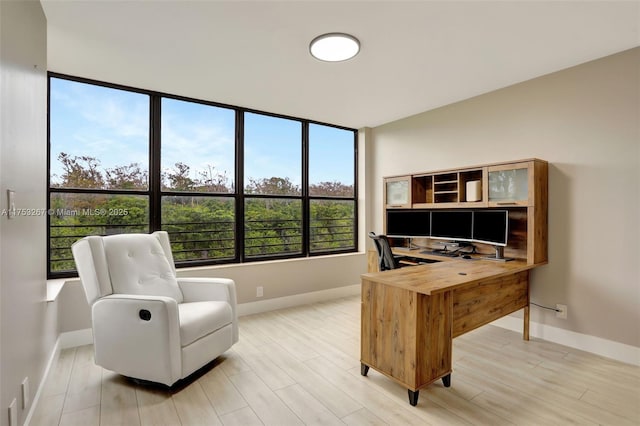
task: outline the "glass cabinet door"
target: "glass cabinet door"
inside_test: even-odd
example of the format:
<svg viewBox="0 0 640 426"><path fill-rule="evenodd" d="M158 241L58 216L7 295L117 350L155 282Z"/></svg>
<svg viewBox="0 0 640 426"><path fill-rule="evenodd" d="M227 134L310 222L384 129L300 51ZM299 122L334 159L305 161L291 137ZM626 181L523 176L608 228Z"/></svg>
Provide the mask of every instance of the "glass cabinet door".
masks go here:
<svg viewBox="0 0 640 426"><path fill-rule="evenodd" d="M498 167L489 169L488 174L488 196L490 205L496 206L515 205L527 205L529 201L529 167L525 164L521 167L515 168L512 166L509 168Z"/></svg>
<svg viewBox="0 0 640 426"><path fill-rule="evenodd" d="M385 200L387 208L411 208L410 189L410 177L404 177L402 178L393 178L385 180Z"/></svg>

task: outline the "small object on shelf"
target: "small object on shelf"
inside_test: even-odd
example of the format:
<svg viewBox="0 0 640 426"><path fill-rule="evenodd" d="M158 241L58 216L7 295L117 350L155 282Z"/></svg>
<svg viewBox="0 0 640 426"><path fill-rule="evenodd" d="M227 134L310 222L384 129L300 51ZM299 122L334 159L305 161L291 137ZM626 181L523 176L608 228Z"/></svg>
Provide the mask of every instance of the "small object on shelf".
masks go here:
<svg viewBox="0 0 640 426"><path fill-rule="evenodd" d="M481 201L482 197L482 189L480 180L476 180L472 181L468 181L466 184L466 202L474 202Z"/></svg>

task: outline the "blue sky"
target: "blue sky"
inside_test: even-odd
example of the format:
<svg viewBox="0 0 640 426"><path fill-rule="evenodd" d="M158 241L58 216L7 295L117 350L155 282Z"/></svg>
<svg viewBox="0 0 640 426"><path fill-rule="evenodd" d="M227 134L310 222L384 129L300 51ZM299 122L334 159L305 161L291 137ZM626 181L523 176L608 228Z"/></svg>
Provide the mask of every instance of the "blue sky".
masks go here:
<svg viewBox="0 0 640 426"><path fill-rule="evenodd" d="M53 183L63 172L57 157L62 152L75 156L85 155L99 158L103 169L138 162L143 170L148 170L148 157L149 99L147 95L52 78L51 83L51 170ZM162 145L161 162L163 170L170 169L177 162L187 163L191 168L192 178L199 177L199 172L211 167L233 179L234 157L235 111L165 98L162 104ZM300 146L301 124L296 121L249 113L245 115L245 175L252 178L287 177L296 184L300 184L301 174L300 166L301 150ZM311 124L310 129L310 182L337 181L347 184L353 184L353 133L326 126Z"/></svg>

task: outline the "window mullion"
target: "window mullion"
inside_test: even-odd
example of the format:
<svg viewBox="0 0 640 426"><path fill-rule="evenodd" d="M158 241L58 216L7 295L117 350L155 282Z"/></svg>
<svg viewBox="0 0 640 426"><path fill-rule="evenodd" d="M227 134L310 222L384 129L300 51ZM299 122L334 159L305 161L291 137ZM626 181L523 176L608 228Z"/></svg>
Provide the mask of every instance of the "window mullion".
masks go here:
<svg viewBox="0 0 640 426"><path fill-rule="evenodd" d="M353 191L354 213L354 224L353 231L354 249L358 251L358 222L358 172L358 132L354 130L354 156L353 160L354 164L354 176L353 180L354 184Z"/></svg>
<svg viewBox="0 0 640 426"><path fill-rule="evenodd" d="M305 120L302 124L302 207L302 242L303 254L308 256L310 252L310 212L309 189L309 123Z"/></svg>
<svg viewBox="0 0 640 426"><path fill-rule="evenodd" d="M244 250L245 230L244 224L245 206L244 181L244 111L240 109L236 109L236 114L235 151L236 149L235 162L235 192L236 196L235 231L235 237L236 257L239 262L244 262L245 258Z"/></svg>
<svg viewBox="0 0 640 426"><path fill-rule="evenodd" d="M161 206L162 204L161 193L161 110L162 98L157 95L150 95L150 138L149 161L149 186L150 184L149 228L151 232L156 231L161 229Z"/></svg>

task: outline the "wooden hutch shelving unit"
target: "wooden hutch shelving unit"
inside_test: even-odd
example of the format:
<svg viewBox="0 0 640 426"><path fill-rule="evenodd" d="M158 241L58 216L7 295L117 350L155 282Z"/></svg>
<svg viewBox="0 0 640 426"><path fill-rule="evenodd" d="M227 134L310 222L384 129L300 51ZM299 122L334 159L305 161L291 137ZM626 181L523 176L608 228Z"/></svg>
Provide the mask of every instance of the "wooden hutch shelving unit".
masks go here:
<svg viewBox="0 0 640 426"><path fill-rule="evenodd" d="M385 211L382 218L386 218L386 209L485 209L497 208L509 210L509 243L505 250L506 255L535 264L547 262L547 237L548 162L537 159L528 159L510 162L497 163L465 168L425 172L384 178L383 204ZM468 201L467 182L478 182L481 188L479 200ZM386 234L386 222L383 228Z"/></svg>

